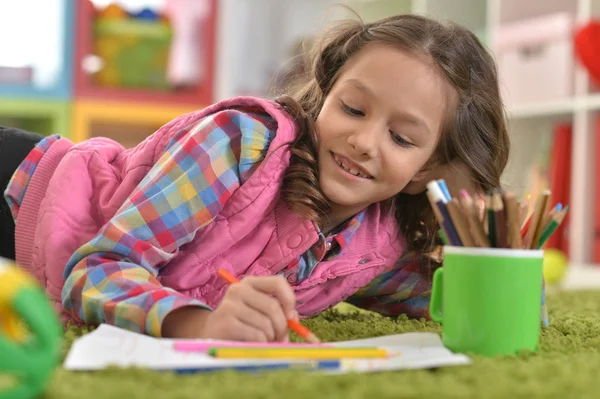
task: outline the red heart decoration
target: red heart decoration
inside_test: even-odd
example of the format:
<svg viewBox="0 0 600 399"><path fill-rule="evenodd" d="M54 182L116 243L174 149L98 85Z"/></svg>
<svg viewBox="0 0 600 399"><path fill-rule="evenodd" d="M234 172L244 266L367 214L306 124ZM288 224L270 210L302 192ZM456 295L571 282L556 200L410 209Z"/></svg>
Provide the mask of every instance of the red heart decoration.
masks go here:
<svg viewBox="0 0 600 399"><path fill-rule="evenodd" d="M575 51L579 59L588 71L591 77L595 82L600 84L600 22L592 21L579 29L575 36L574 41Z"/></svg>

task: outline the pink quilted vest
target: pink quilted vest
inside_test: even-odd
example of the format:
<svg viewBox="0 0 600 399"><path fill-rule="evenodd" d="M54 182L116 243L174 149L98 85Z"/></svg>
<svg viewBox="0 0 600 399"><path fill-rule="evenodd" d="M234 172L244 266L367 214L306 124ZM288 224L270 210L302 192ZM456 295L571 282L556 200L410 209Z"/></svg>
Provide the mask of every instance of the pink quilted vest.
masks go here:
<svg viewBox="0 0 600 399"><path fill-rule="evenodd" d="M37 277L65 319L71 318L62 310L61 295L64 265L79 247L93 238L104 224L110 219L160 156L168 143L178 130L208 115L235 107L261 107L277 121L278 128L266 158L250 178L230 198L222 211L211 224L199 231L191 242L180 249L180 253L158 274L162 284L216 307L224 295L226 285L216 274L217 268L224 267L241 278L248 275L274 275L317 242L317 230L312 222L302 219L287 209L280 197L282 179L289 162L288 144L295 136L295 126L290 116L277 103L248 97L242 97L220 102L203 110L184 115L168 123L133 149L126 150L116 142L101 138L92 139L76 145L65 139L57 141L41 159L28 188L19 212L16 233L17 262ZM321 262L307 279L294 287L297 297L299 313L303 316L313 315L345 299L392 265L401 255L405 246L393 217L382 213L378 203L368 208L362 224L342 253L333 260Z"/></svg>

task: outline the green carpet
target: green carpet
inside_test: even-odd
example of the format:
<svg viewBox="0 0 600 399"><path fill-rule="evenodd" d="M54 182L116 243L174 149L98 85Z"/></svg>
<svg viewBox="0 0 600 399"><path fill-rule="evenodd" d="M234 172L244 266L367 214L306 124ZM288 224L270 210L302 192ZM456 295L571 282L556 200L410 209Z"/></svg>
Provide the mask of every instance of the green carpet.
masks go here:
<svg viewBox="0 0 600 399"><path fill-rule="evenodd" d="M499 359L474 358L474 365L432 370L403 371L373 374L332 376L318 375L305 372L279 371L261 376L231 372L185 376L134 369L112 369L99 372L68 372L59 368L44 397L49 399L114 398L195 398L291 398L373 398L515 398L571 398L600 397L600 292L563 292L549 295L548 301L552 326L543 333L538 353ZM326 312L305 322L313 331L325 340L344 340L411 331L441 331L435 323L403 319L393 320L362 312L358 313L347 305ZM66 336L65 354L69 344L82 330L69 329Z"/></svg>

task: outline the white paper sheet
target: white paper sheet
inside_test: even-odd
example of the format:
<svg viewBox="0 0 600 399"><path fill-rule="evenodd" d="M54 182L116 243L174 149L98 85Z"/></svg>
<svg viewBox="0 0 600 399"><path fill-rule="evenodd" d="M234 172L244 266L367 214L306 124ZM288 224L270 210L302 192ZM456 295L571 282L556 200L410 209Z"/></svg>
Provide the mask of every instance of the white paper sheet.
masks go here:
<svg viewBox="0 0 600 399"><path fill-rule="evenodd" d="M293 363L297 365L309 365L315 362L276 360L254 360L250 359L236 360L217 359L203 353L174 351L173 346L175 340L155 338L135 333L108 325L102 324L93 332L75 340L62 366L68 370L100 370L111 366L128 367L139 367L158 370L189 371L208 371L225 368L244 369L257 369ZM461 354L454 354L444 347L438 335L433 333L407 333L352 341L338 342L333 345L346 347L359 346L374 346L401 353L388 359L364 360L343 360L340 368L318 370L326 373L371 372L402 369L429 368L470 364L470 358Z"/></svg>

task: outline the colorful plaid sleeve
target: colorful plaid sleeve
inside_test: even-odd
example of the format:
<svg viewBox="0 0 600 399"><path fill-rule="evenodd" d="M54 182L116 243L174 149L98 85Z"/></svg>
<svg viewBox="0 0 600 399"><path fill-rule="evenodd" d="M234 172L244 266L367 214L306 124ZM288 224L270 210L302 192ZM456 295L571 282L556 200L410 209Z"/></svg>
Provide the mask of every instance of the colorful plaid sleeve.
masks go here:
<svg viewBox="0 0 600 399"><path fill-rule="evenodd" d="M87 323L108 323L134 331L160 336L162 320L170 311L183 306L207 306L160 284L156 277L160 269L177 255L179 247L191 241L198 230L210 223L221 210L227 200L261 162L275 132L267 128L273 122L262 114L248 114L231 110L221 112L192 124L169 145L164 153L112 219L104 226L96 237L81 247L70 259L65 270L65 283L62 293L62 302L66 310Z"/></svg>
<svg viewBox="0 0 600 399"><path fill-rule="evenodd" d="M58 135L52 135L44 138L33 148L19 166L12 176L4 193L5 199L9 207L15 223L17 222L19 210L29 183L41 158L50 147L57 141L62 138Z"/></svg>
<svg viewBox="0 0 600 399"><path fill-rule="evenodd" d="M422 271L422 257L415 252L408 252L396 261L392 268L378 276L348 299L347 302L361 308L377 312L387 316L396 316L402 314L415 318L428 317L428 311L431 289L431 284Z"/></svg>

